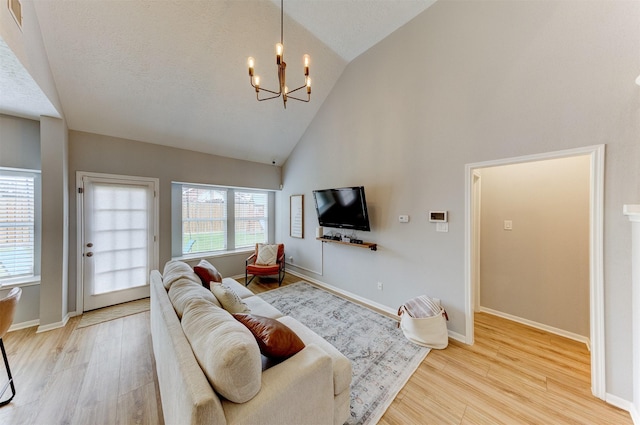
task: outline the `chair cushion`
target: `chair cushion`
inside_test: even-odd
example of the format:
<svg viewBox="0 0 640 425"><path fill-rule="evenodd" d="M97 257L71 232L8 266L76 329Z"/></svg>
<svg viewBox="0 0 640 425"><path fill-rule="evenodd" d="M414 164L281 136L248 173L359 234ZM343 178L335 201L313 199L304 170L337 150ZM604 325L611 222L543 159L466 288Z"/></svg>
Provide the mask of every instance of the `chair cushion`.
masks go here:
<svg viewBox="0 0 640 425"><path fill-rule="evenodd" d="M246 269L248 274L260 275L265 275L278 274L281 267L277 264L269 266L263 265L259 265L255 264L253 265L248 265Z"/></svg>
<svg viewBox="0 0 640 425"><path fill-rule="evenodd" d="M267 266L276 264L277 261L278 245L264 244L258 244L257 252L257 256L255 262L256 265L263 265Z"/></svg>
<svg viewBox="0 0 640 425"><path fill-rule="evenodd" d="M221 275L213 265L203 258L193 269L196 274L201 278L202 284L205 288L210 289L210 282L216 282L220 283L223 280Z"/></svg>
<svg viewBox="0 0 640 425"><path fill-rule="evenodd" d="M221 284L215 283L211 285L211 292L213 293L224 309L231 313L249 313L251 312L249 308L238 296L233 290Z"/></svg>
<svg viewBox="0 0 640 425"><path fill-rule="evenodd" d="M303 349L305 345L302 341L290 328L274 319L266 317L248 314L233 314L234 318L247 327L254 336L263 355L270 358L283 359L289 358Z"/></svg>
<svg viewBox="0 0 640 425"><path fill-rule="evenodd" d="M226 311L215 306L206 300L194 299L186 305L181 325L197 360L215 391L227 399L235 403L243 403L249 401L260 391L261 385L262 361L258 345L253 335L247 328L237 321Z"/></svg>

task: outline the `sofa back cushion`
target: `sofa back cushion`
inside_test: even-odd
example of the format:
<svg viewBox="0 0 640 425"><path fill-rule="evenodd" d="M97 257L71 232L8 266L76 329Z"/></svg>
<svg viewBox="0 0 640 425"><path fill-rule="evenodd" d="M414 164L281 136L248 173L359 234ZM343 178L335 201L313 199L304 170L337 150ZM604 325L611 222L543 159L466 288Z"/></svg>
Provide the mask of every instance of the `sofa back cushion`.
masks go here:
<svg viewBox="0 0 640 425"><path fill-rule="evenodd" d="M212 386L216 392L230 401L237 403L243 403L249 401L260 391L261 385L262 362L259 348L255 339L249 330L235 319L226 311L205 300L195 299L187 303L181 322L182 327L197 360Z"/></svg>
<svg viewBox="0 0 640 425"><path fill-rule="evenodd" d="M168 294L170 300L179 319L181 319L185 308L188 302L194 299L204 299L214 304L218 307L221 307L221 305L213 293L208 290L198 283L186 278L181 278L173 282L173 283L169 289Z"/></svg>
<svg viewBox="0 0 640 425"><path fill-rule="evenodd" d="M176 281L181 278L186 278L194 281L195 282L200 282L200 279L189 265L181 261L175 260L171 260L165 264L163 272L163 284L166 290L169 290L172 284Z"/></svg>

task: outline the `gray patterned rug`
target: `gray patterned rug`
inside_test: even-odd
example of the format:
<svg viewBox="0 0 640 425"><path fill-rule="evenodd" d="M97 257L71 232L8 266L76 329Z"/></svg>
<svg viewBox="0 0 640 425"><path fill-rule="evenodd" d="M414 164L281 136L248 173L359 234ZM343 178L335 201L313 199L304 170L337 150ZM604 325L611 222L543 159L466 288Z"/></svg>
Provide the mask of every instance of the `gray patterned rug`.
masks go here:
<svg viewBox="0 0 640 425"><path fill-rule="evenodd" d="M265 300L285 314L293 317L324 338L352 361L353 375L351 387L351 416L347 424L376 424L398 393L426 356L430 349L413 344L406 340L396 321L304 282L297 283L259 294Z"/></svg>

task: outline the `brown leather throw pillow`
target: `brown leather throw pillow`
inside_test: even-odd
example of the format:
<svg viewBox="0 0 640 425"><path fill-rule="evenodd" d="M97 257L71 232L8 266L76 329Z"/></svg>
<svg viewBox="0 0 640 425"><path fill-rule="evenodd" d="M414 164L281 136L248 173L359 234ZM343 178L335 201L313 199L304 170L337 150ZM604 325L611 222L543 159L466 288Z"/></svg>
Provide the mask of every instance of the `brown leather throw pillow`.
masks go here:
<svg viewBox="0 0 640 425"><path fill-rule="evenodd" d="M290 357L302 350L305 346L303 342L290 328L274 319L255 315L238 313L233 314L234 318L246 326L255 337L262 354L267 357L281 359L285 359Z"/></svg>
<svg viewBox="0 0 640 425"><path fill-rule="evenodd" d="M206 260L203 259L193 268L195 273L199 276L204 287L210 290L210 282L222 282L222 277L215 267L210 263Z"/></svg>

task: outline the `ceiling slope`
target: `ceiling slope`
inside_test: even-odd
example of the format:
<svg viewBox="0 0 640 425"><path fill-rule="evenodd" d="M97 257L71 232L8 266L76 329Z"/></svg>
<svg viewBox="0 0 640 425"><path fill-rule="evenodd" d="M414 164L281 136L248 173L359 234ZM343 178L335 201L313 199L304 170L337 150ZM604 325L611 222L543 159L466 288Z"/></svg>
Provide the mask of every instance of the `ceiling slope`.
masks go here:
<svg viewBox="0 0 640 425"><path fill-rule="evenodd" d="M284 40L288 87L303 86L302 55L308 53L311 57L312 99L308 105L290 100L285 111L281 100L257 102L247 74L246 57L253 56L256 60L256 73L262 77L262 87L277 88L274 45L280 39L280 5L278 0L156 1L87 1L71 0L34 2L43 40L67 125L70 129L159 144L257 162L283 164L349 62L431 5L433 0L364 1L356 0L291 0L285 2Z"/></svg>

